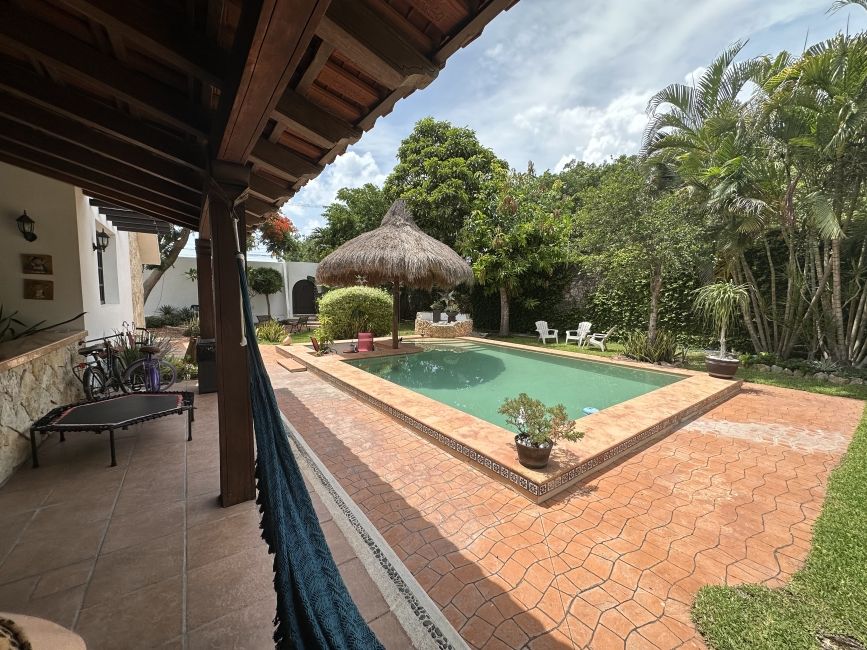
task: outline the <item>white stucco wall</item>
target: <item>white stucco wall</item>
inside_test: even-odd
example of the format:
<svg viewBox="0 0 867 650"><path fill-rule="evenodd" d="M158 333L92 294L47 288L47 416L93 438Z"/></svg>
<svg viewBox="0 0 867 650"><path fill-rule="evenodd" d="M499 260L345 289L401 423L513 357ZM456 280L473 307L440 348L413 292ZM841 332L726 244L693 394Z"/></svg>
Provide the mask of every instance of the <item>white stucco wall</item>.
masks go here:
<svg viewBox="0 0 867 650"><path fill-rule="evenodd" d="M292 289L297 281L305 280L309 277L315 277L318 264L313 262L288 262L286 265L286 283L287 301L289 305L290 312L295 315L295 310L292 304Z"/></svg>
<svg viewBox="0 0 867 650"><path fill-rule="evenodd" d="M20 319L29 325L45 319L47 325L65 320L83 311L88 312L83 318L63 326L64 331L86 329L92 338L111 333L125 321L132 321L133 314L128 233L117 231L97 215L80 189L13 166L0 163L0 278L0 301L5 313L18 309ZM109 248L104 256L107 281L107 304L101 306L99 297L96 254L92 247L96 230L101 226L110 236ZM23 275L21 267L21 253L52 255L52 275ZM49 280L54 283L54 300L28 300L23 298L23 282L25 278ZM28 242L18 233L16 220L24 209L35 222L36 241Z"/></svg>
<svg viewBox="0 0 867 650"><path fill-rule="evenodd" d="M0 279L0 303L5 314L18 310L18 318L29 325L43 320L48 324L60 322L84 311L79 269L78 230L74 187L10 165L0 163ZM52 275L23 275L22 270L21 254L51 254L53 267ZM27 300L23 298L23 283L25 278L54 281L54 300ZM16 220L25 209L35 223L36 240L28 243L18 231ZM84 329L83 318L62 327L67 330Z"/></svg>

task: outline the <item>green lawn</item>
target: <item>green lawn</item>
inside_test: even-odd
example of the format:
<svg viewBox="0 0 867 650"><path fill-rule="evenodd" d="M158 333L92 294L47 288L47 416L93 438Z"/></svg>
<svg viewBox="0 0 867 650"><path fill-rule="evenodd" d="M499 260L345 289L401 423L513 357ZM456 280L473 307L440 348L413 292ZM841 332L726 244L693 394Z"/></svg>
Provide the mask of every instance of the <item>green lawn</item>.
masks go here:
<svg viewBox="0 0 867 650"><path fill-rule="evenodd" d="M706 586L699 591L693 609L693 619L709 646L717 650L792 650L828 648L863 648L867 640L867 410L840 466L831 474L825 504L814 528L813 546L803 569L796 573L785 588L773 589L753 585L736 587ZM822 645L816 637L822 633L856 637L862 645Z"/></svg>
<svg viewBox="0 0 867 650"><path fill-rule="evenodd" d="M770 385L828 395L867 400L867 385L838 385L807 378L802 378L781 374L760 372L751 368L742 367L738 370L737 377L747 382ZM623 354L623 346L615 341L608 346L605 353L596 348L586 347L579 348L575 343L565 344L548 344L543 347L565 350L604 357L615 357ZM704 369L704 357L701 351L690 351L685 368L700 371ZM513 336L509 337L489 336L490 339L536 346L543 346L538 340L530 337Z"/></svg>

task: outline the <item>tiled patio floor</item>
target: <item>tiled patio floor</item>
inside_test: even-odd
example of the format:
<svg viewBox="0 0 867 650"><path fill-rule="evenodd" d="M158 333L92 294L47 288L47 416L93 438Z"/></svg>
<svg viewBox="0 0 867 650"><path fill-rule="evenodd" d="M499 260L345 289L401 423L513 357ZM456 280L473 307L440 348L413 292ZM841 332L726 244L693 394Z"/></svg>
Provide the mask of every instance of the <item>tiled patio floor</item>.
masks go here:
<svg viewBox="0 0 867 650"><path fill-rule="evenodd" d="M310 373L291 374L276 365L272 352L268 359L281 408L471 646L478 648L702 648L688 611L696 591L702 584L754 582L780 586L801 565L810 545L812 523L820 510L828 474L840 460L864 407L862 402L753 385L704 416L588 480L583 487L536 506L370 406L351 397Z"/></svg>
<svg viewBox="0 0 867 650"><path fill-rule="evenodd" d="M0 611L20 612L51 619L80 633L90 650L173 648L273 648L271 637L275 606L270 557L260 536L256 506L249 502L225 509L218 507L219 481L215 395L197 396L197 415L191 443L185 442L185 417L173 416L146 423L117 435L118 466L110 469L107 437L87 433L69 434L65 444L52 437L41 447L39 470L23 467L0 490ZM381 594L319 498L312 495L331 549L358 607L386 647L403 650L410 642Z"/></svg>

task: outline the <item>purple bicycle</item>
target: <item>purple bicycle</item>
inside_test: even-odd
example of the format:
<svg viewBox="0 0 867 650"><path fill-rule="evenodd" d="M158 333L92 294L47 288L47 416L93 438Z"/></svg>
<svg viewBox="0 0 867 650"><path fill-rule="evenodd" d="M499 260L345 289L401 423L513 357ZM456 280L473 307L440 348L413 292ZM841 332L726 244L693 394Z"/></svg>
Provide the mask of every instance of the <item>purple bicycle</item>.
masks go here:
<svg viewBox="0 0 867 650"><path fill-rule="evenodd" d="M171 387L176 381L176 370L173 365L157 356L162 351L159 347L148 345L140 345L139 350L144 354L143 358L130 364L124 372L123 382L129 391L136 392L159 392L164 391Z"/></svg>

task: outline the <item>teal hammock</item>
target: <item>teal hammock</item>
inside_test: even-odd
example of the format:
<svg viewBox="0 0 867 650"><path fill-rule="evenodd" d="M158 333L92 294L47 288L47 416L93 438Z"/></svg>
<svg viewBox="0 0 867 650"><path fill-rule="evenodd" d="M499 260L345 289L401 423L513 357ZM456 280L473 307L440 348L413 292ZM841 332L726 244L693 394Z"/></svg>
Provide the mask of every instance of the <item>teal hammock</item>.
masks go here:
<svg viewBox="0 0 867 650"><path fill-rule="evenodd" d="M277 648L348 650L379 649L383 647L365 622L348 592L330 552L284 428L277 402L258 347L243 258L239 256L238 262L245 333L247 340L251 402L257 449L256 469L257 501L261 515L262 536L274 558L274 583L277 599L274 640Z"/></svg>

